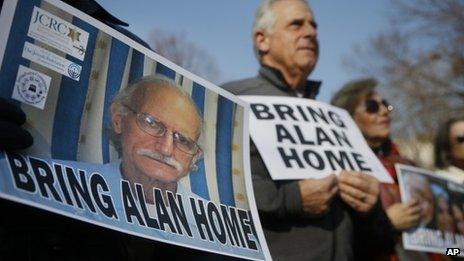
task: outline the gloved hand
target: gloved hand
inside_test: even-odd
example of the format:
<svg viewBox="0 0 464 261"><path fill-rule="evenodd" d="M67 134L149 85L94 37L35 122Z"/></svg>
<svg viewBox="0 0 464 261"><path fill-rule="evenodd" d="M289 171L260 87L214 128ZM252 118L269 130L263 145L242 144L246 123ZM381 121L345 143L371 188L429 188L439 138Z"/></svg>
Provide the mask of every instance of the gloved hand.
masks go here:
<svg viewBox="0 0 464 261"><path fill-rule="evenodd" d="M13 104L5 99L0 97L0 150L4 150L7 151L23 149L31 146L33 142L33 138L30 134L20 126L26 121L26 116L19 106Z"/></svg>

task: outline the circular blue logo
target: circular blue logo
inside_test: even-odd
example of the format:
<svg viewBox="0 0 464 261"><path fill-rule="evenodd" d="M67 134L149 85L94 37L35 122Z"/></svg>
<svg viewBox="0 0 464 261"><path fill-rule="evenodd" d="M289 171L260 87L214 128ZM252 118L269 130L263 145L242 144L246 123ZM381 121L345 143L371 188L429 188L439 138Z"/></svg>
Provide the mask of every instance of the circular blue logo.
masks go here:
<svg viewBox="0 0 464 261"><path fill-rule="evenodd" d="M80 70L81 70L80 66L74 63L73 63L69 65L68 70L68 75L73 79L78 79L80 76Z"/></svg>

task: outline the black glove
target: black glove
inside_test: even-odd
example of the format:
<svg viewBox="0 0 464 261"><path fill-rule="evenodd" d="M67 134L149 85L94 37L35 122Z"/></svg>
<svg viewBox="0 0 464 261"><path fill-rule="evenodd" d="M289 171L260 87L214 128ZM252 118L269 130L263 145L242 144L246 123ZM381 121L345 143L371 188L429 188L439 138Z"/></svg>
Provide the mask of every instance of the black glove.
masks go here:
<svg viewBox="0 0 464 261"><path fill-rule="evenodd" d="M20 127L26 120L26 116L24 112L17 106L9 102L5 99L0 97L0 150L7 150L5 151L23 149L31 146L33 142L33 138L30 133Z"/></svg>

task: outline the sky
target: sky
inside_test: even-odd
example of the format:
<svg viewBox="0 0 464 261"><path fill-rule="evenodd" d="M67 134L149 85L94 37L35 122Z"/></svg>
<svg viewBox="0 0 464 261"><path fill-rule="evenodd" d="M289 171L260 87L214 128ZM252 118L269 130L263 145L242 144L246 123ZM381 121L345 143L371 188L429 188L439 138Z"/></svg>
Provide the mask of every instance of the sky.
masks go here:
<svg viewBox="0 0 464 261"><path fill-rule="evenodd" d="M107 10L120 19L130 24L129 29L144 40L148 40L151 30L157 29L185 36L187 40L206 51L214 58L221 74L220 83L255 76L259 67L252 50L251 30L254 14L259 4L259 0L197 0L193 1L181 0L160 1L156 0L96 0ZM310 78L316 80L322 80L323 84L318 99L327 102L334 93L345 83L359 76L342 63L342 59L349 57L355 44L362 44L382 30L387 29L389 0L378 0L374 1L362 0L347 1L343 0L308 0L318 24L318 36L320 44L320 54L318 63Z"/></svg>

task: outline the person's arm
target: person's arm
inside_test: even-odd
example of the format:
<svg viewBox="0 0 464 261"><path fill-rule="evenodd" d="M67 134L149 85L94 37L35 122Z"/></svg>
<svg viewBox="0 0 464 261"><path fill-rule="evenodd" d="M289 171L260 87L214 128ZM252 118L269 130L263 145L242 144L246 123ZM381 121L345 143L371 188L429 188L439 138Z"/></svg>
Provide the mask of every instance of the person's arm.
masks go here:
<svg viewBox="0 0 464 261"><path fill-rule="evenodd" d="M382 207L382 206L379 200L374 206L368 214L361 214L351 208L351 216L353 220L354 228L354 250L355 260L368 260L377 257L384 257L394 253L394 246L399 235L391 223Z"/></svg>
<svg viewBox="0 0 464 261"><path fill-rule="evenodd" d="M340 196L350 209L351 214L354 226L354 238L355 260L360 259L370 259L376 256L390 255L393 252L396 239L396 233L385 212L382 207L380 199L380 187L379 183L375 177L363 173L350 171L342 171L339 177Z"/></svg>
<svg viewBox="0 0 464 261"><path fill-rule="evenodd" d="M253 178L253 185L257 207L260 214L270 218L278 219L318 217L328 212L331 203L338 190L336 177L332 175L322 179L309 179L297 181L276 181L272 180L262 159L252 141L250 145L251 150L250 154L252 178Z"/></svg>

